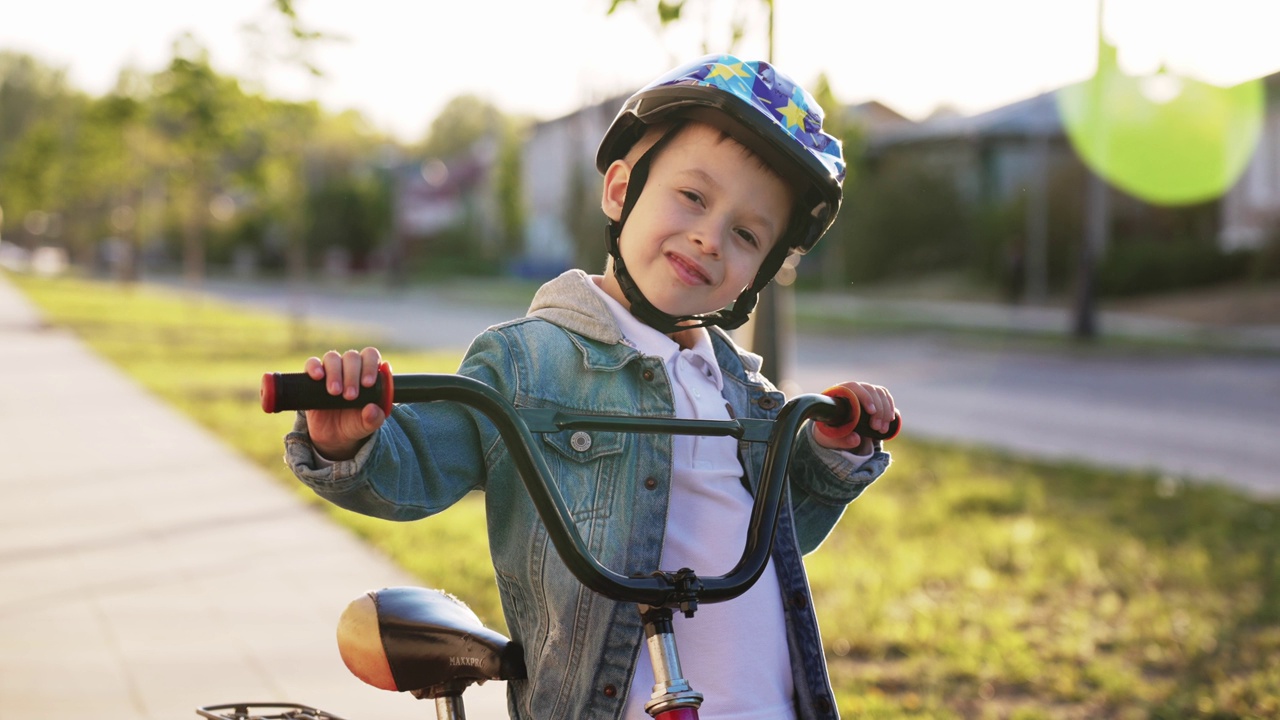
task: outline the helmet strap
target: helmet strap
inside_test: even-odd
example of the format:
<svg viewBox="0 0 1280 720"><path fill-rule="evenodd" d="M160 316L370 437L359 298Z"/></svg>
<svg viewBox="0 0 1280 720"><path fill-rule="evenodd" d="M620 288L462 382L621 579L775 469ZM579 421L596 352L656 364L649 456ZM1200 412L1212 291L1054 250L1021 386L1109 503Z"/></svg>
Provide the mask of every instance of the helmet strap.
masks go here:
<svg viewBox="0 0 1280 720"><path fill-rule="evenodd" d="M668 334L699 327L718 326L726 330L733 330L744 325L758 302L758 294L779 271L790 249L792 236L798 227L804 227L794 216L787 230L778 240L762 262L752 285L742 292L731 307L702 315L675 316L661 311L645 297L630 274L622 257L619 242L623 226L643 191L653 161L659 153L680 130L681 126L677 125L669 130L634 163L630 170L624 204L618 220L609 220L606 227L606 247L613 263L613 274L635 317L656 330Z"/></svg>

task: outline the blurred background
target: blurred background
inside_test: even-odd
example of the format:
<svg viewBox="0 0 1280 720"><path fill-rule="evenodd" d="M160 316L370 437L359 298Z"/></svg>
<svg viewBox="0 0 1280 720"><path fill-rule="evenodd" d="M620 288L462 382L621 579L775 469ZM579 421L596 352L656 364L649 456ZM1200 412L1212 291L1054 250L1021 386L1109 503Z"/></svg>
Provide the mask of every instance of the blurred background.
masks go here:
<svg viewBox="0 0 1280 720"><path fill-rule="evenodd" d="M105 277L180 271L192 284L209 274L375 276L393 283L456 273L544 278L570 266L600 268L604 257L596 213L599 179L591 163L597 140L625 96L675 63L715 49L773 59L818 95L851 161L847 208L831 237L798 270L801 285L838 290L891 280L1025 303L1075 302L1079 333L1089 335L1092 296L1115 299L1276 276L1280 122L1266 92L1279 84L1280 53L1266 31L1280 20L1275 4L1238 0L1213 5L1132 0L1026 3L1003 0L939 3L562 0L534 3L346 3L324 0L239 0L213 5L126 0L109 5L56 0L33 7L9 6L0 27L0 196L6 261L72 262Z"/></svg>
<svg viewBox="0 0 1280 720"><path fill-rule="evenodd" d="M289 524L313 498L280 465L280 439L291 419L257 411L260 373L297 368L313 352L378 343L401 372L452 372L470 339L487 325L522 315L537 284L572 266L599 272L605 257L594 149L624 98L672 66L712 51L772 60L816 95L849 160L845 207L824 243L779 275L770 304L745 337L786 391L815 391L851 376L888 385L906 418L891 468L807 563L841 713L866 718L1269 718L1280 714L1280 236L1280 4L1258 0L901 0L574 0L446 2L235 0L0 3L0 346L41 381L12 385L0 410L5 466L0 475L0 716L159 718L232 694L332 699L339 714L363 718L367 694L333 661L329 623L374 563L349 547L316 557L310 534ZM483 499L471 497L429 521L399 525L325 510L411 582L448 587L497 628L503 623L486 551ZM58 685L70 659L105 700ZM193 468L186 446L211 433L217 440ZM100 395L87 399L73 381L87 366ZM73 606L82 625L49 638ZM261 487L297 493L264 505ZM114 382L98 355L130 377ZM87 351L48 327L69 328Z"/></svg>

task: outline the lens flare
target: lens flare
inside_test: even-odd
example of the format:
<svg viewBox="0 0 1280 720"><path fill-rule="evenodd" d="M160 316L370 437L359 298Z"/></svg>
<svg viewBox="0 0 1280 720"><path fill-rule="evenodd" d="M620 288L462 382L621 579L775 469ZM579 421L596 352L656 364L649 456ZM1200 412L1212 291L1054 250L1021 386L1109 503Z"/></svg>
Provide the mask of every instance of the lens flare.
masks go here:
<svg viewBox="0 0 1280 720"><path fill-rule="evenodd" d="M1258 144L1264 120L1265 90L1261 80L1251 80L1227 88L1163 71L1140 78L1122 73L1112 53L1102 52L1095 77L1057 92L1057 104L1068 136L1077 153L1092 170L1119 189L1155 205L1183 205L1207 201L1223 195L1245 170Z"/></svg>

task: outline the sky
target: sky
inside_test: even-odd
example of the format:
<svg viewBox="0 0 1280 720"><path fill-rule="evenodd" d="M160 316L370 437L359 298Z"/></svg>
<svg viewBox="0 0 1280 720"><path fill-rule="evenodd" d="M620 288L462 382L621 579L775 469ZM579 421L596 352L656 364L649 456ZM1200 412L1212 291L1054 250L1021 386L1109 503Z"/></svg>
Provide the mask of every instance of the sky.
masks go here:
<svg viewBox="0 0 1280 720"><path fill-rule="evenodd" d="M330 110L357 109L377 127L409 142L420 139L442 106L461 93L479 94L505 111L550 120L589 104L635 90L674 65L728 45L730 19L736 14L746 19L745 34L735 49L742 57L765 57L769 47L760 0L688 0L685 20L663 32L656 23L656 0L632 0L608 16L609 0L293 0L304 27L340 37L313 47L313 60L325 74L314 79L287 62L255 52L251 27L283 48L284 24L269 0L39 0L0 0L0 49L25 52L66 71L73 85L93 94L108 93L126 65L149 73L163 68L176 38L189 31L208 51L215 67L279 98L318 99ZM825 73L841 103L879 101L918 121L943 105L969 115L1088 78L1095 68L1099 0L776 0L774 58L778 67L806 86ZM1121 68L1137 76L1160 69L1224 85L1280 71L1280 2L1273 0L1106 0L1102 24L1108 40L1119 47Z"/></svg>

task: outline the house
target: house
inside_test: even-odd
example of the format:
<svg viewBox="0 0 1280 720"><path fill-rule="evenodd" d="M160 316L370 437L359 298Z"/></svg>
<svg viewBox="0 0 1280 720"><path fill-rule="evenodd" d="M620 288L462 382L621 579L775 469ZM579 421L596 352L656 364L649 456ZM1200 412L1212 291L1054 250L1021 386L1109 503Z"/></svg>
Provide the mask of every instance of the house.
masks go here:
<svg viewBox="0 0 1280 720"><path fill-rule="evenodd" d="M981 207L1011 202L1026 197L1029 208L1045 207L1050 178L1071 173L1083 179L1088 173L1068 138L1059 107L1059 91L1052 91L974 116L944 118L891 129L868 139L867 159L874 172L896 162L919 162L949 177L968 203ZM1221 249L1255 248L1280 228L1280 72L1264 79L1268 99L1262 133L1252 159L1239 180L1205 210L1213 217L1214 233ZM1111 220L1140 234L1144 225L1149 227L1166 208L1158 208L1120 191L1110 191ZM1048 219L1044 216L1028 217L1028 233L1034 235Z"/></svg>
<svg viewBox="0 0 1280 720"><path fill-rule="evenodd" d="M601 180L595 166L595 156L598 145L628 95L622 95L594 104L562 117L537 124L532 128L524 146L522 161L522 183L527 218L523 254L513 269L519 276L548 277L568 268L578 266L603 268L604 251L604 222L599 209Z"/></svg>
<svg viewBox="0 0 1280 720"><path fill-rule="evenodd" d="M843 120L847 123L859 124L867 136L875 136L913 124L914 122L881 102L873 100L843 107Z"/></svg>
<svg viewBox="0 0 1280 720"><path fill-rule="evenodd" d="M496 236L496 202L491 188L496 147L492 142L482 140L463 152L445 159L433 159L401 165L395 169L395 229L403 237L411 239L430 239L462 226L472 231L472 235L483 242Z"/></svg>
<svg viewBox="0 0 1280 720"><path fill-rule="evenodd" d="M1240 179L1222 199L1219 241L1223 249L1257 248L1269 240L1276 241L1280 234L1280 72L1263 78L1266 95L1266 111L1260 138L1252 159Z"/></svg>

